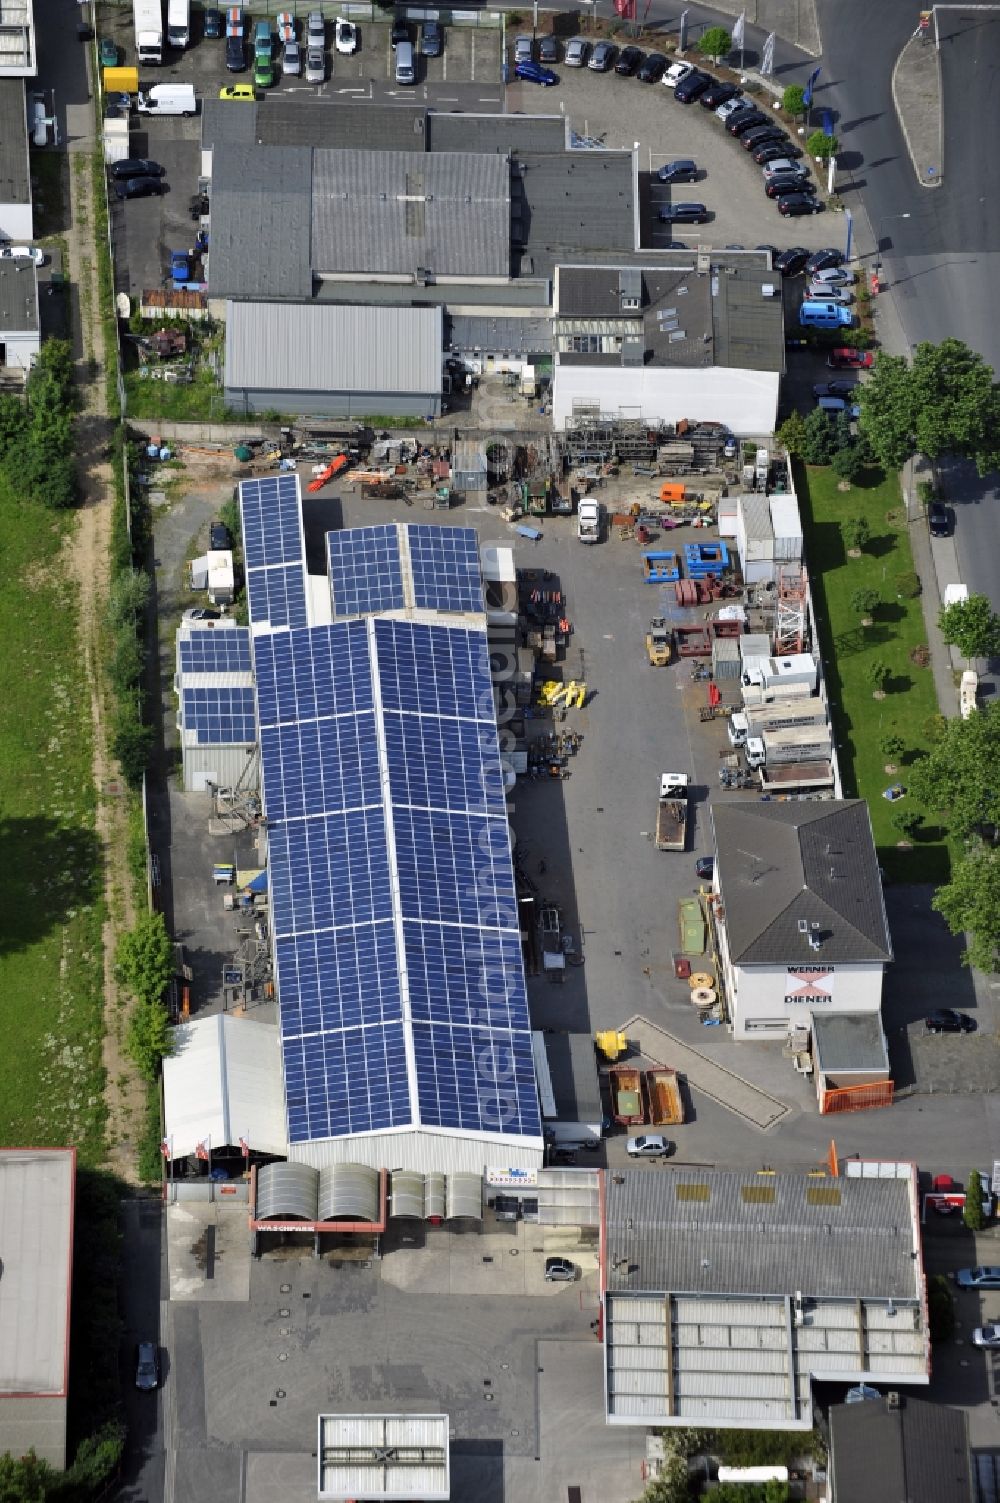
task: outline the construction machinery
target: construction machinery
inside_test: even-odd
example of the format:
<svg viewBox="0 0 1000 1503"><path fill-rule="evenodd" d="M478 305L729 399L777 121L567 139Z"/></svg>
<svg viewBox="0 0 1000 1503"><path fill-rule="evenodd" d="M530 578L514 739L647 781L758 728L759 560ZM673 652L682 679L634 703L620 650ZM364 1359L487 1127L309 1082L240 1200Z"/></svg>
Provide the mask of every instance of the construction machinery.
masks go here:
<svg viewBox="0 0 1000 1503"><path fill-rule="evenodd" d="M574 680L570 680L565 683L552 680L543 680L539 686L538 693L538 704L548 708L583 708L586 698L586 683Z"/></svg>
<svg viewBox="0 0 1000 1503"><path fill-rule="evenodd" d="M605 1030L595 1033L595 1042L598 1049L607 1060L613 1062L628 1052L628 1040L622 1032L615 1030Z"/></svg>
<svg viewBox="0 0 1000 1503"><path fill-rule="evenodd" d="M673 655L672 634L665 618L657 617L651 620L649 629L645 637L645 644L648 660L651 666L658 667L669 665Z"/></svg>
<svg viewBox="0 0 1000 1503"><path fill-rule="evenodd" d="M657 849L684 851L686 842L689 781L687 774L677 773L663 773L660 777L660 782L655 841Z"/></svg>

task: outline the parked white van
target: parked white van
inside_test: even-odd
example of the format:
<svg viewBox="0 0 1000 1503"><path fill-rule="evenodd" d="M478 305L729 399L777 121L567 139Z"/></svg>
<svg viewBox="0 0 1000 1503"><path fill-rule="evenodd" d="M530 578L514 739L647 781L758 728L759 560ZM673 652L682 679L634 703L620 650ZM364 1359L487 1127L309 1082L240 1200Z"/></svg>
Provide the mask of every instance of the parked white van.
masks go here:
<svg viewBox="0 0 1000 1503"><path fill-rule="evenodd" d="M138 112L146 114L194 116L198 110L193 84L157 84L145 92L140 92L138 96Z"/></svg>

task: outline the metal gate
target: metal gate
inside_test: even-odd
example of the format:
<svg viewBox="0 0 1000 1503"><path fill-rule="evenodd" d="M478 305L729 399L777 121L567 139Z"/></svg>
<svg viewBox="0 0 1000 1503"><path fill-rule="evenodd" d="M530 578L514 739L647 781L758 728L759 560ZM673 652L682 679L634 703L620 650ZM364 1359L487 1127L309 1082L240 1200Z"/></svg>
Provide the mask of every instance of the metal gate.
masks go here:
<svg viewBox="0 0 1000 1503"><path fill-rule="evenodd" d="M819 1103L821 1114L827 1114L867 1110L887 1107L893 1105L894 1082L888 1081L821 1091Z"/></svg>

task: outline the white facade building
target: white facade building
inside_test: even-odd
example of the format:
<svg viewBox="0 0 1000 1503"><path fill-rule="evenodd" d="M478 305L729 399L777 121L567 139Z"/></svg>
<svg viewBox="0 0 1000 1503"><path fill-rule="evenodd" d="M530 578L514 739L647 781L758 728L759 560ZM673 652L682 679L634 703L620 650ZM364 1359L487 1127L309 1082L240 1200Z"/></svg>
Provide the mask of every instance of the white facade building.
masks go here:
<svg viewBox="0 0 1000 1503"><path fill-rule="evenodd" d="M717 924L721 964L736 1038L781 1037L794 1027L808 1027L813 1015L879 1013L885 969L893 955L869 813L864 800L805 803L758 803L723 801L712 806L716 840Z"/></svg>

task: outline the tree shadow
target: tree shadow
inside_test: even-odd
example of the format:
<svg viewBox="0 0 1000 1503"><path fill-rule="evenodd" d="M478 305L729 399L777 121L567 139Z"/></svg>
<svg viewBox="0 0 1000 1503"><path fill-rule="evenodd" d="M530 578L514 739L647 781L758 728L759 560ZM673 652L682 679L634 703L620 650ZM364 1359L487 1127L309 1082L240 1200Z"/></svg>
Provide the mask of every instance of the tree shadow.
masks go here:
<svg viewBox="0 0 1000 1503"><path fill-rule="evenodd" d="M877 622L869 627L858 627L848 632L840 634L833 640L838 656L846 657L855 656L874 646L880 646L894 640L897 635L886 626L880 626Z"/></svg>
<svg viewBox="0 0 1000 1503"><path fill-rule="evenodd" d="M97 902L101 892L102 845L94 831L85 827L37 817L3 819L0 823L0 847L5 855L0 872L0 910L4 919L0 935L0 956L27 949L65 924L76 912Z"/></svg>
<svg viewBox="0 0 1000 1503"><path fill-rule="evenodd" d="M871 557L877 559L884 558L896 549L898 541L896 534L889 533L870 537L864 548L864 552Z"/></svg>
<svg viewBox="0 0 1000 1503"><path fill-rule="evenodd" d="M886 681L886 695L895 695L908 692L912 689L914 681L908 674L894 674Z"/></svg>
<svg viewBox="0 0 1000 1503"><path fill-rule="evenodd" d="M817 561L822 560L821 568L828 571L846 565L847 556L841 523L837 522L812 523L813 553Z"/></svg>
<svg viewBox="0 0 1000 1503"><path fill-rule="evenodd" d="M887 623L892 622L897 623L906 618L907 612L905 607L897 602L881 602L874 613L875 617L878 621Z"/></svg>

